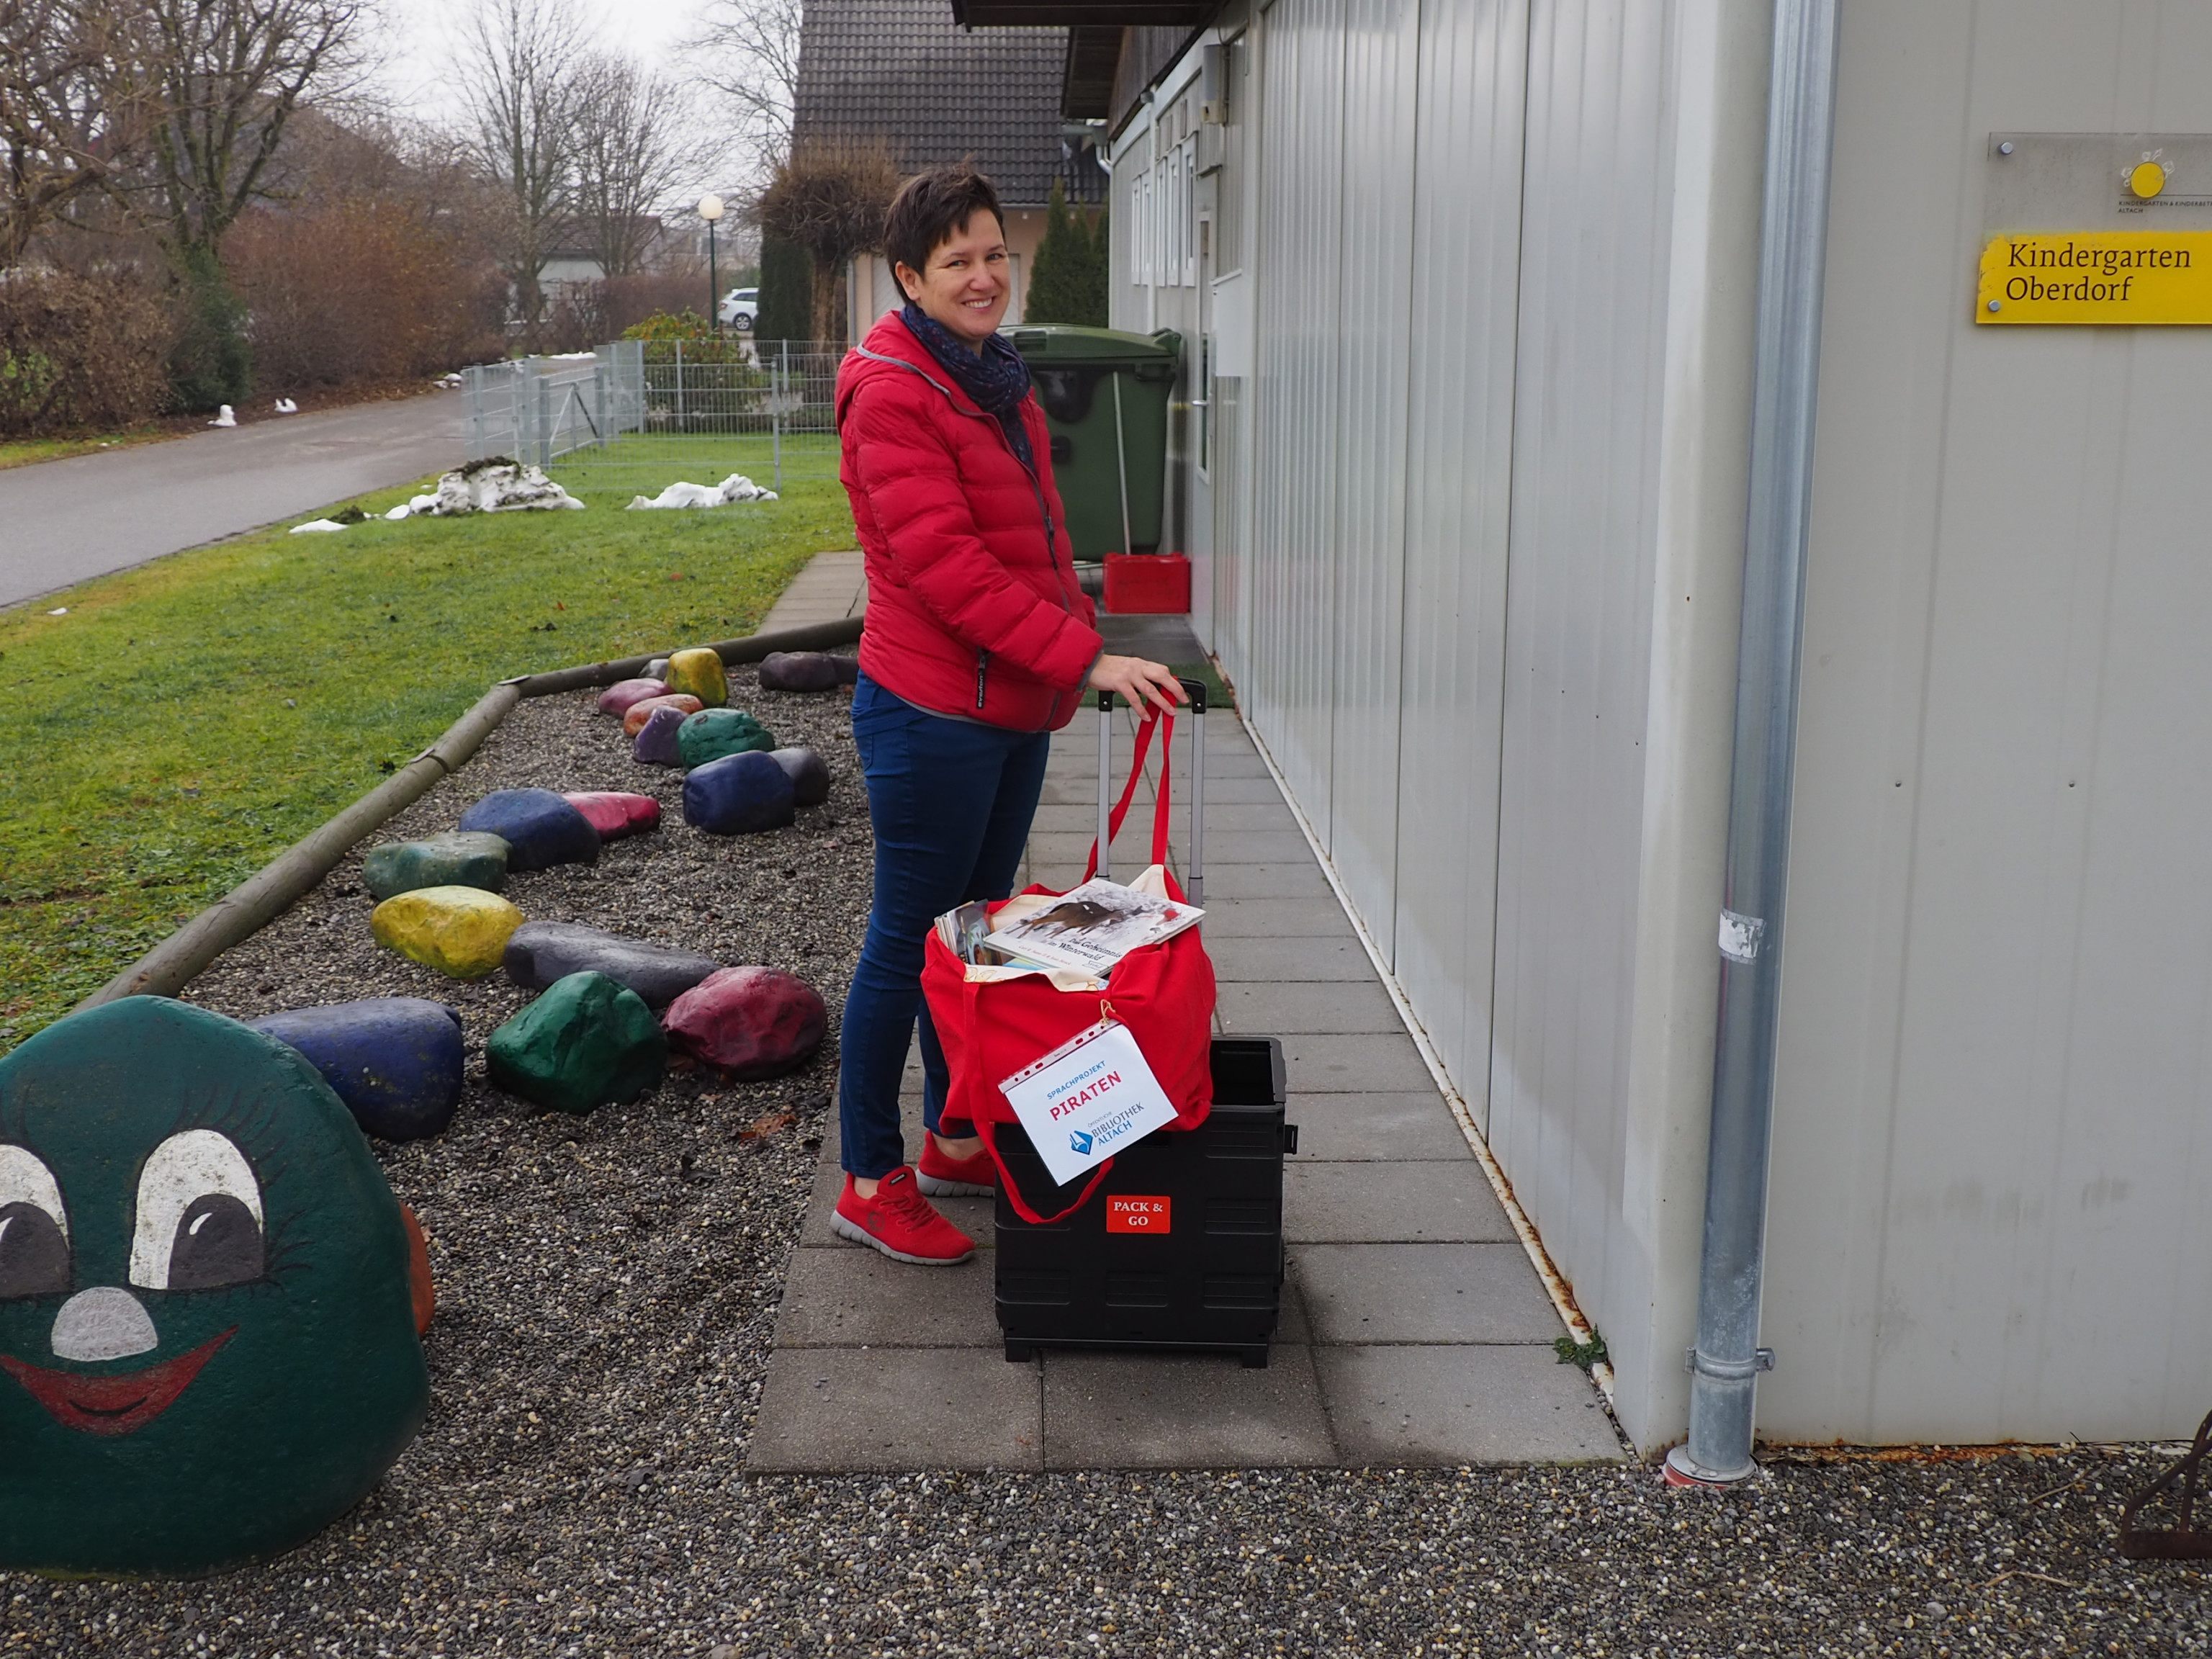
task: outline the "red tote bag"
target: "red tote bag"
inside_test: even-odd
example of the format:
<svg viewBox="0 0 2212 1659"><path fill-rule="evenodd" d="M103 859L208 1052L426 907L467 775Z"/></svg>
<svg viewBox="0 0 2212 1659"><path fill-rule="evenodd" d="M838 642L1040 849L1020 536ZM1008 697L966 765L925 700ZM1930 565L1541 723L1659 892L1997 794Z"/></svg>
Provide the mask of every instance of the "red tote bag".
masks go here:
<svg viewBox="0 0 2212 1659"><path fill-rule="evenodd" d="M1033 1224L1057 1221L1085 1203L1113 1164L1110 1157L1094 1170L1073 1200L1049 1216L1039 1213L1016 1185L996 1143L998 1128L1019 1122L998 1084L1105 1018L1127 1026L1176 1112L1174 1128L1193 1128L1206 1121L1212 1103L1211 1029L1217 999L1213 969L1200 940L1201 924L1122 957L1103 990L1062 991L1042 972L1001 979L970 980L968 967L933 929L926 941L922 986L951 1074L945 1117L974 1121L1017 1212ZM1109 819L1109 841L1127 816L1155 726L1162 726L1162 780L1153 823L1152 862L1166 865L1173 719L1150 714L1139 727L1127 782ZM1186 896L1170 871L1165 873L1169 897L1182 902ZM1098 848L1094 842L1084 878L1097 870ZM1056 890L1034 885L1027 893L1057 897Z"/></svg>

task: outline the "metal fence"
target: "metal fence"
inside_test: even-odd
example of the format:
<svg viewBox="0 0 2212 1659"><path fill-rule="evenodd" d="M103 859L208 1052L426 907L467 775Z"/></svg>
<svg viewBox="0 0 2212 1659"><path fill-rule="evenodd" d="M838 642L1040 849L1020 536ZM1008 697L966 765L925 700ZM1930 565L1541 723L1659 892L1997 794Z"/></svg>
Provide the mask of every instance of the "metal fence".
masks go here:
<svg viewBox="0 0 2212 1659"><path fill-rule="evenodd" d="M506 454L549 468L563 460L588 466L599 487L615 488L615 472L634 473L640 489L671 468L736 466L781 490L788 477L825 478L836 476L835 381L847 347L842 343L756 343L738 336L726 342L617 341L574 356L527 358L470 368L465 374L471 459Z"/></svg>
<svg viewBox="0 0 2212 1659"><path fill-rule="evenodd" d="M591 353L521 359L471 367L464 372L470 459L506 455L542 466L586 446L602 447L640 427L641 404L635 394L640 342L617 342Z"/></svg>

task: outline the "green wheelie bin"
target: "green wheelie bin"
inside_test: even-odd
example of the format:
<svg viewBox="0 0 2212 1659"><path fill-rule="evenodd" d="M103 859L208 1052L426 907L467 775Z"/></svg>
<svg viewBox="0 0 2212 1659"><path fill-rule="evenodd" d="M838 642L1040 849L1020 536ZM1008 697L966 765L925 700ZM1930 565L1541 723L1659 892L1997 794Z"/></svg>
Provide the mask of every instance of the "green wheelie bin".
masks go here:
<svg viewBox="0 0 2212 1659"><path fill-rule="evenodd" d="M1009 338L1028 363L1050 430L1053 465L1076 558L1100 562L1109 551L1157 551L1162 540L1170 396L1177 372L1182 340L1173 330L1146 335L1070 325L1022 325L1009 330Z"/></svg>

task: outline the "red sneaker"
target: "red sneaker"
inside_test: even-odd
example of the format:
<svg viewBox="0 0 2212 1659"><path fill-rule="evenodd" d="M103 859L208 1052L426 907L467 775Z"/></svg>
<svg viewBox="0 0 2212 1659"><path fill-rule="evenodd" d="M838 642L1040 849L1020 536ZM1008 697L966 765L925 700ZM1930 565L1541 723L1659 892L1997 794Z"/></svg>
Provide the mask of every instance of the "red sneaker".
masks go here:
<svg viewBox="0 0 2212 1659"><path fill-rule="evenodd" d="M922 1193L934 1198L964 1195L993 1196L996 1193L997 1171L987 1150L981 1150L964 1159L955 1159L940 1150L936 1135L926 1133L917 1171L918 1184Z"/></svg>
<svg viewBox="0 0 2212 1659"><path fill-rule="evenodd" d="M870 1246L898 1261L918 1265L953 1265L968 1260L975 1250L974 1242L936 1212L916 1188L914 1170L902 1165L882 1179L873 1198L861 1199L849 1174L830 1221L832 1231L840 1237Z"/></svg>

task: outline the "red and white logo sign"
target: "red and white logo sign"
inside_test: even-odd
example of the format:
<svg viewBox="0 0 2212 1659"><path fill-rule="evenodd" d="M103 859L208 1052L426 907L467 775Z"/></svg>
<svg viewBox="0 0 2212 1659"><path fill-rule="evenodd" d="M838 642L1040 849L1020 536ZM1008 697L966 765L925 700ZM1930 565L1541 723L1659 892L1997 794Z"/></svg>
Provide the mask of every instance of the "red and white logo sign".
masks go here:
<svg viewBox="0 0 2212 1659"><path fill-rule="evenodd" d="M1106 1227L1107 1233L1167 1235L1170 1231L1170 1198L1167 1196L1109 1194L1107 1200Z"/></svg>

